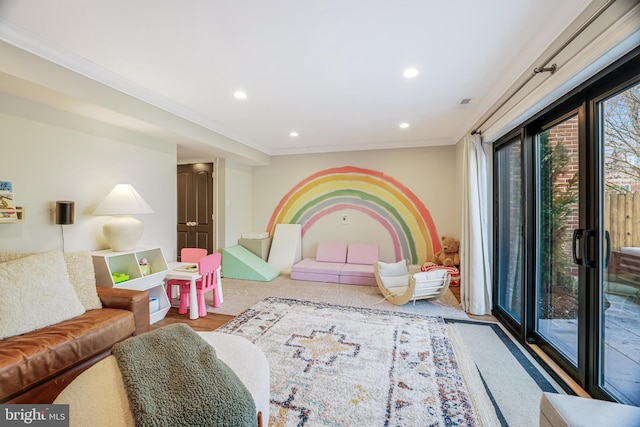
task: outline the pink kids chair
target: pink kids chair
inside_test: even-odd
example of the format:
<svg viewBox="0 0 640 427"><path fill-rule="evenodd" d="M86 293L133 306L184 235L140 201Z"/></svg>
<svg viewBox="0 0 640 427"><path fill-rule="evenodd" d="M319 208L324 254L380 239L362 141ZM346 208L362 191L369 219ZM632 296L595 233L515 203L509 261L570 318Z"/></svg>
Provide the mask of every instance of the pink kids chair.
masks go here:
<svg viewBox="0 0 640 427"><path fill-rule="evenodd" d="M198 309L200 317L206 316L207 312L205 302L205 294L211 290L213 293L213 307L219 307L221 303L220 298L220 285L217 272L221 264L222 253L214 253L203 258L198 262L199 268L198 273L203 277L196 282L196 292L198 300ZM181 285L181 297L180 301L179 314L186 314L189 306L189 302L190 286L188 280L187 283Z"/></svg>
<svg viewBox="0 0 640 427"><path fill-rule="evenodd" d="M199 262L203 258L207 256L207 250L200 248L182 248L180 254L181 258L181 262L194 263ZM170 302L172 299L172 286L180 286L186 283L188 286L190 281L179 279L170 279L166 281L166 290L167 296Z"/></svg>

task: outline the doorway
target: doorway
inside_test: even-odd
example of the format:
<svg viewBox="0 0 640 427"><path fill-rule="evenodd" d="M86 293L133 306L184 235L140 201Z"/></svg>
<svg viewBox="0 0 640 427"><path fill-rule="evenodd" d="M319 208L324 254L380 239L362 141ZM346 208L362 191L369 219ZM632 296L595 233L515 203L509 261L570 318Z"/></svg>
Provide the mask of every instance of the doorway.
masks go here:
<svg viewBox="0 0 640 427"><path fill-rule="evenodd" d="M215 205L214 182L215 176L213 163L198 163L194 164L177 165L177 255L179 261L181 249L185 247L194 247L206 249L208 253L214 253L215 231Z"/></svg>

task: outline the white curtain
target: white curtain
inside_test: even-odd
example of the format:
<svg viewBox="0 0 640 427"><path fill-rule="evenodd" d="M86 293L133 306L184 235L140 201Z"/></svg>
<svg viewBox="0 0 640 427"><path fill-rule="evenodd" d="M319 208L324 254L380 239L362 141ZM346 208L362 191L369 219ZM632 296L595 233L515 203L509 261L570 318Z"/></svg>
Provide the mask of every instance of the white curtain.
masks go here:
<svg viewBox="0 0 640 427"><path fill-rule="evenodd" d="M463 309L467 312L476 315L490 314L492 306L492 292L490 252L490 231L489 176L487 156L483 148L480 134L475 134L466 138L464 144L463 171L463 218L460 254L461 258L461 301Z"/></svg>

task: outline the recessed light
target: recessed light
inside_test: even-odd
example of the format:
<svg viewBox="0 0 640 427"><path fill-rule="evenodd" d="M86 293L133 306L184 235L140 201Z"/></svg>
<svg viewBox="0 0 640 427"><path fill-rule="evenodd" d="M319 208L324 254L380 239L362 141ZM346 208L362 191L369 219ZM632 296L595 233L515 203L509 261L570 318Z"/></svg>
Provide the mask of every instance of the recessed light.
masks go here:
<svg viewBox="0 0 640 427"><path fill-rule="evenodd" d="M299 135L298 132L293 131L289 133L289 136L293 137L297 137Z"/></svg>
<svg viewBox="0 0 640 427"><path fill-rule="evenodd" d="M410 67L412 68L407 68L403 73L403 77L407 78L411 78L416 77L419 73L419 72L416 68Z"/></svg>
<svg viewBox="0 0 640 427"><path fill-rule="evenodd" d="M237 99L245 99L247 98L247 94L243 91L237 91L234 93L234 97Z"/></svg>
<svg viewBox="0 0 640 427"><path fill-rule="evenodd" d="M406 129L410 127L409 123L405 122L404 122L399 125L399 127L402 129Z"/></svg>

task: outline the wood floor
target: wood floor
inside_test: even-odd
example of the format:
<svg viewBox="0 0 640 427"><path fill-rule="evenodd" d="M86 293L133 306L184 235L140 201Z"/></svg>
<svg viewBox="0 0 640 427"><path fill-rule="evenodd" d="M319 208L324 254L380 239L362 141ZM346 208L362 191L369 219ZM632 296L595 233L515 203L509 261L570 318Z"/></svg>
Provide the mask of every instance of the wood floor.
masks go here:
<svg viewBox="0 0 640 427"><path fill-rule="evenodd" d="M462 301L460 299L460 287L458 286L453 287L453 286L449 288L458 301L458 302Z"/></svg>
<svg viewBox="0 0 640 427"><path fill-rule="evenodd" d="M188 324L194 331L211 331L218 328L235 317L236 316L225 315L212 313L208 313L205 317L201 317L194 320L189 319L189 314L179 314L177 308L170 308L170 309L164 319L157 322L151 325L151 330L157 329L157 328L171 324L180 322Z"/></svg>

